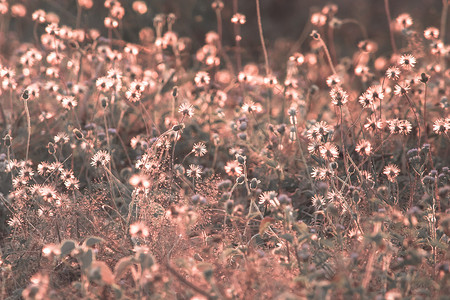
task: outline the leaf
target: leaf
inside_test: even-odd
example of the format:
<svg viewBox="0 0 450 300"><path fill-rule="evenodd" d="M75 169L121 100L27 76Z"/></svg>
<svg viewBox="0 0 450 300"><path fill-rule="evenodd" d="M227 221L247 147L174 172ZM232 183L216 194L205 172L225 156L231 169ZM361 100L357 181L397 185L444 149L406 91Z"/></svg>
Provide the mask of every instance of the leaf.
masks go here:
<svg viewBox="0 0 450 300"><path fill-rule="evenodd" d="M115 266L114 275L115 273L115 278L118 279L122 277L127 271L130 267L134 265L135 262L134 257L128 256L130 257L125 257L119 260Z"/></svg>
<svg viewBox="0 0 450 300"><path fill-rule="evenodd" d="M261 222L259 228L259 234L262 235L271 224L275 222L275 219L272 217L265 217Z"/></svg>
<svg viewBox="0 0 450 300"><path fill-rule="evenodd" d="M139 253L138 256L141 266L143 270L148 269L150 269L154 264L155 260L153 256L149 253Z"/></svg>
<svg viewBox="0 0 450 300"><path fill-rule="evenodd" d="M79 259L81 263L81 267L84 269L85 269L89 268L92 264L93 260L94 260L93 253L92 249L89 249L83 253L81 253Z"/></svg>
<svg viewBox="0 0 450 300"><path fill-rule="evenodd" d="M110 285L114 284L114 275L106 263L102 261L94 261L91 266L90 269L90 277L96 278L96 275L100 275L102 282L106 283L106 284Z"/></svg>
<svg viewBox="0 0 450 300"><path fill-rule="evenodd" d="M273 168L275 168L279 165L278 164L276 161L272 160L268 160L266 163L267 165Z"/></svg>
<svg viewBox="0 0 450 300"><path fill-rule="evenodd" d="M67 240L63 241L61 246L60 249L61 255L60 253L61 258L63 258L70 254L76 247L76 242L72 240Z"/></svg>
<svg viewBox="0 0 450 300"><path fill-rule="evenodd" d="M84 241L83 245L89 247L90 247L96 244L100 243L104 241L102 238L98 237L89 237Z"/></svg>

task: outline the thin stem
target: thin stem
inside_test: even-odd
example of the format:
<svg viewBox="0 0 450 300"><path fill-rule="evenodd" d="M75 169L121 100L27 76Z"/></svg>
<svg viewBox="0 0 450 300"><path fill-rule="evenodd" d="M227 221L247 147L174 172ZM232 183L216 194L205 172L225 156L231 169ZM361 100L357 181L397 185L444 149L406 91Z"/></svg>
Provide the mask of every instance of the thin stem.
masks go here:
<svg viewBox="0 0 450 300"><path fill-rule="evenodd" d="M329 51L323 39L319 36L319 40L322 45L323 48L326 56L330 67L333 73L334 74L336 75L337 73L334 67Z"/></svg>
<svg viewBox="0 0 450 300"><path fill-rule="evenodd" d="M215 12L216 12L217 24L217 29L219 37L218 44L218 48L219 52L221 51L222 39L222 34L223 36L222 30L223 32L222 26L222 22L221 11L220 9L216 9Z"/></svg>
<svg viewBox="0 0 450 300"><path fill-rule="evenodd" d="M394 53L397 53L397 49L396 46L393 32L392 27L392 21L389 6L389 0L384 0L385 9L388 21L389 26L390 38L392 48ZM444 1L446 0L442 0Z"/></svg>
<svg viewBox="0 0 450 300"><path fill-rule="evenodd" d="M235 54L237 66L237 72L240 72L242 67L241 57L240 40L241 40L240 33L240 25L237 23L235 23L233 27L234 34L236 43ZM238 10L238 0L233 0L233 14L236 14Z"/></svg>
<svg viewBox="0 0 450 300"><path fill-rule="evenodd" d="M264 56L265 61L265 65L266 75L268 75L270 74L270 70L269 65L268 56L264 40L262 25L261 19L260 6L259 0L256 0L256 4L257 18L259 33L260 38Z"/></svg>
<svg viewBox="0 0 450 300"><path fill-rule="evenodd" d="M428 143L428 139L427 124L427 117L426 113L427 113L426 109L427 101L427 85L425 82L424 96L423 113L424 132L425 138L425 142Z"/></svg>
<svg viewBox="0 0 450 300"><path fill-rule="evenodd" d="M29 154L29 150L31 134L31 123L29 110L28 105L28 101L26 100L24 100L25 111L26 115L27 123L27 127L28 133L27 140L26 155L26 159L24 160L28 161Z"/></svg>
<svg viewBox="0 0 450 300"><path fill-rule="evenodd" d="M441 13L440 31L441 42L445 44L446 30L446 23L447 19L448 9L449 3L448 5L448 0L442 0L443 6L442 15Z"/></svg>
<svg viewBox="0 0 450 300"><path fill-rule="evenodd" d="M344 165L347 177L350 179L350 177L348 167L348 163L347 158L345 145L344 140L344 131L343 116L343 112L342 107L339 107L340 113L340 125L341 145L343 153L344 163ZM350 182L351 184L351 179Z"/></svg>
<svg viewBox="0 0 450 300"><path fill-rule="evenodd" d="M420 148L421 136L420 122L415 108L413 103L412 102L410 98L407 94L404 94L405 98L407 99L412 110L414 114L418 127L419 140L418 141L418 148Z"/></svg>

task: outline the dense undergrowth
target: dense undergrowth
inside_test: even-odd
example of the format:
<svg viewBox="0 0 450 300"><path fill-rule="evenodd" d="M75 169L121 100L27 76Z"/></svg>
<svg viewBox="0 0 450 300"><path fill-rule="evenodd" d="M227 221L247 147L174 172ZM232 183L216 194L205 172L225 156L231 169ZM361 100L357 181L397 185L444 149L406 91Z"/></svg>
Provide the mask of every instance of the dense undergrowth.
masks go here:
<svg viewBox="0 0 450 300"><path fill-rule="evenodd" d="M73 25L62 15L45 10L27 11L27 6L16 1L0 1L2 39L11 38L9 45L3 44L0 60L1 102L0 193L1 221L1 299L20 299L284 299L444 299L450 294L449 269L449 177L449 46L444 43L448 3L437 1L443 16L430 28L411 18L406 9L399 15L391 14L388 0L384 1L385 13L378 18L389 23L389 31L383 32L385 46L376 44L368 34L364 24L356 19L342 18L336 4L313 8L308 24L286 58L267 45L259 11L265 5L256 0L257 32L262 54L260 61L244 58L246 36L239 34L246 25L246 16L238 12L238 1L217 1L205 3L207 13L216 17L217 30L207 33L202 46L196 48L190 37L179 36L173 29L177 15L155 12L142 1L129 2L108 0L99 8L90 0L77 0ZM141 24L138 43L130 43L121 38L127 23L121 21L125 15L131 18L153 14L153 24ZM352 28L359 34L359 43L348 46L353 52L343 53L334 33ZM86 28L81 20L95 8L108 13L101 28ZM20 35L17 30L20 19L34 22ZM225 44L223 28L232 28L233 42ZM286 62L276 66L272 60Z"/></svg>

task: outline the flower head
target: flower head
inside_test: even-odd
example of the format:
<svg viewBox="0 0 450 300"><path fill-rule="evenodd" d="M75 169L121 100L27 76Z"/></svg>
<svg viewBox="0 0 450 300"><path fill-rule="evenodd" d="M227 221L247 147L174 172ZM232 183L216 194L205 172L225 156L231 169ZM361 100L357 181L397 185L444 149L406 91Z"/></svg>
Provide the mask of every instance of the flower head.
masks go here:
<svg viewBox="0 0 450 300"><path fill-rule="evenodd" d="M412 69L415 65L416 63L416 59L413 55L409 54L405 54L400 57L399 62L400 65L403 69L408 70Z"/></svg>
<svg viewBox="0 0 450 300"><path fill-rule="evenodd" d="M101 166L106 167L109 163L111 158L109 153L107 151L101 150L97 152L96 152L92 158L91 159L91 165L95 167L99 167Z"/></svg>
<svg viewBox="0 0 450 300"><path fill-rule="evenodd" d="M197 178L201 178L202 170L201 166L197 165L191 164L186 172L186 173L188 177Z"/></svg>
<svg viewBox="0 0 450 300"><path fill-rule="evenodd" d="M192 151L195 155L196 156L201 157L205 155L207 153L206 146L203 142L199 142L199 143L194 144Z"/></svg>
<svg viewBox="0 0 450 300"><path fill-rule="evenodd" d="M397 80L398 80L401 72L399 68L398 67L392 66L393 67L389 67L386 72L386 76L388 79Z"/></svg>
<svg viewBox="0 0 450 300"><path fill-rule="evenodd" d="M389 181L394 182L395 182L396 177L399 175L400 171L400 169L394 164L390 164L386 166L385 167L383 171L383 175L384 173L387 177Z"/></svg>
<svg viewBox="0 0 450 300"><path fill-rule="evenodd" d="M187 117L191 118L194 114L194 110L193 105L192 105L188 103L185 103L181 104L178 111L184 116L182 117Z"/></svg>
<svg viewBox="0 0 450 300"><path fill-rule="evenodd" d="M336 86L338 87L335 87L330 91L331 101L334 105L339 106L341 106L347 103L348 101L348 93L342 89L343 88Z"/></svg>

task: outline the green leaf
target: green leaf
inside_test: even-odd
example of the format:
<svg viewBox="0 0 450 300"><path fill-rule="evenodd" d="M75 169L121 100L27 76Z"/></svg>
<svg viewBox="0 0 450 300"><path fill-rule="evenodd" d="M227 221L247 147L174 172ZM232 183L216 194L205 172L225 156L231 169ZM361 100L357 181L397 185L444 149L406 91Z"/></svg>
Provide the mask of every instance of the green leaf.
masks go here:
<svg viewBox="0 0 450 300"><path fill-rule="evenodd" d="M60 249L61 255L60 253L61 258L63 258L70 254L76 247L76 242L72 240L66 240L62 242Z"/></svg>
<svg viewBox="0 0 450 300"><path fill-rule="evenodd" d="M89 247L90 247L96 244L100 243L104 241L102 238L98 237L89 237L84 241L83 245Z"/></svg>

